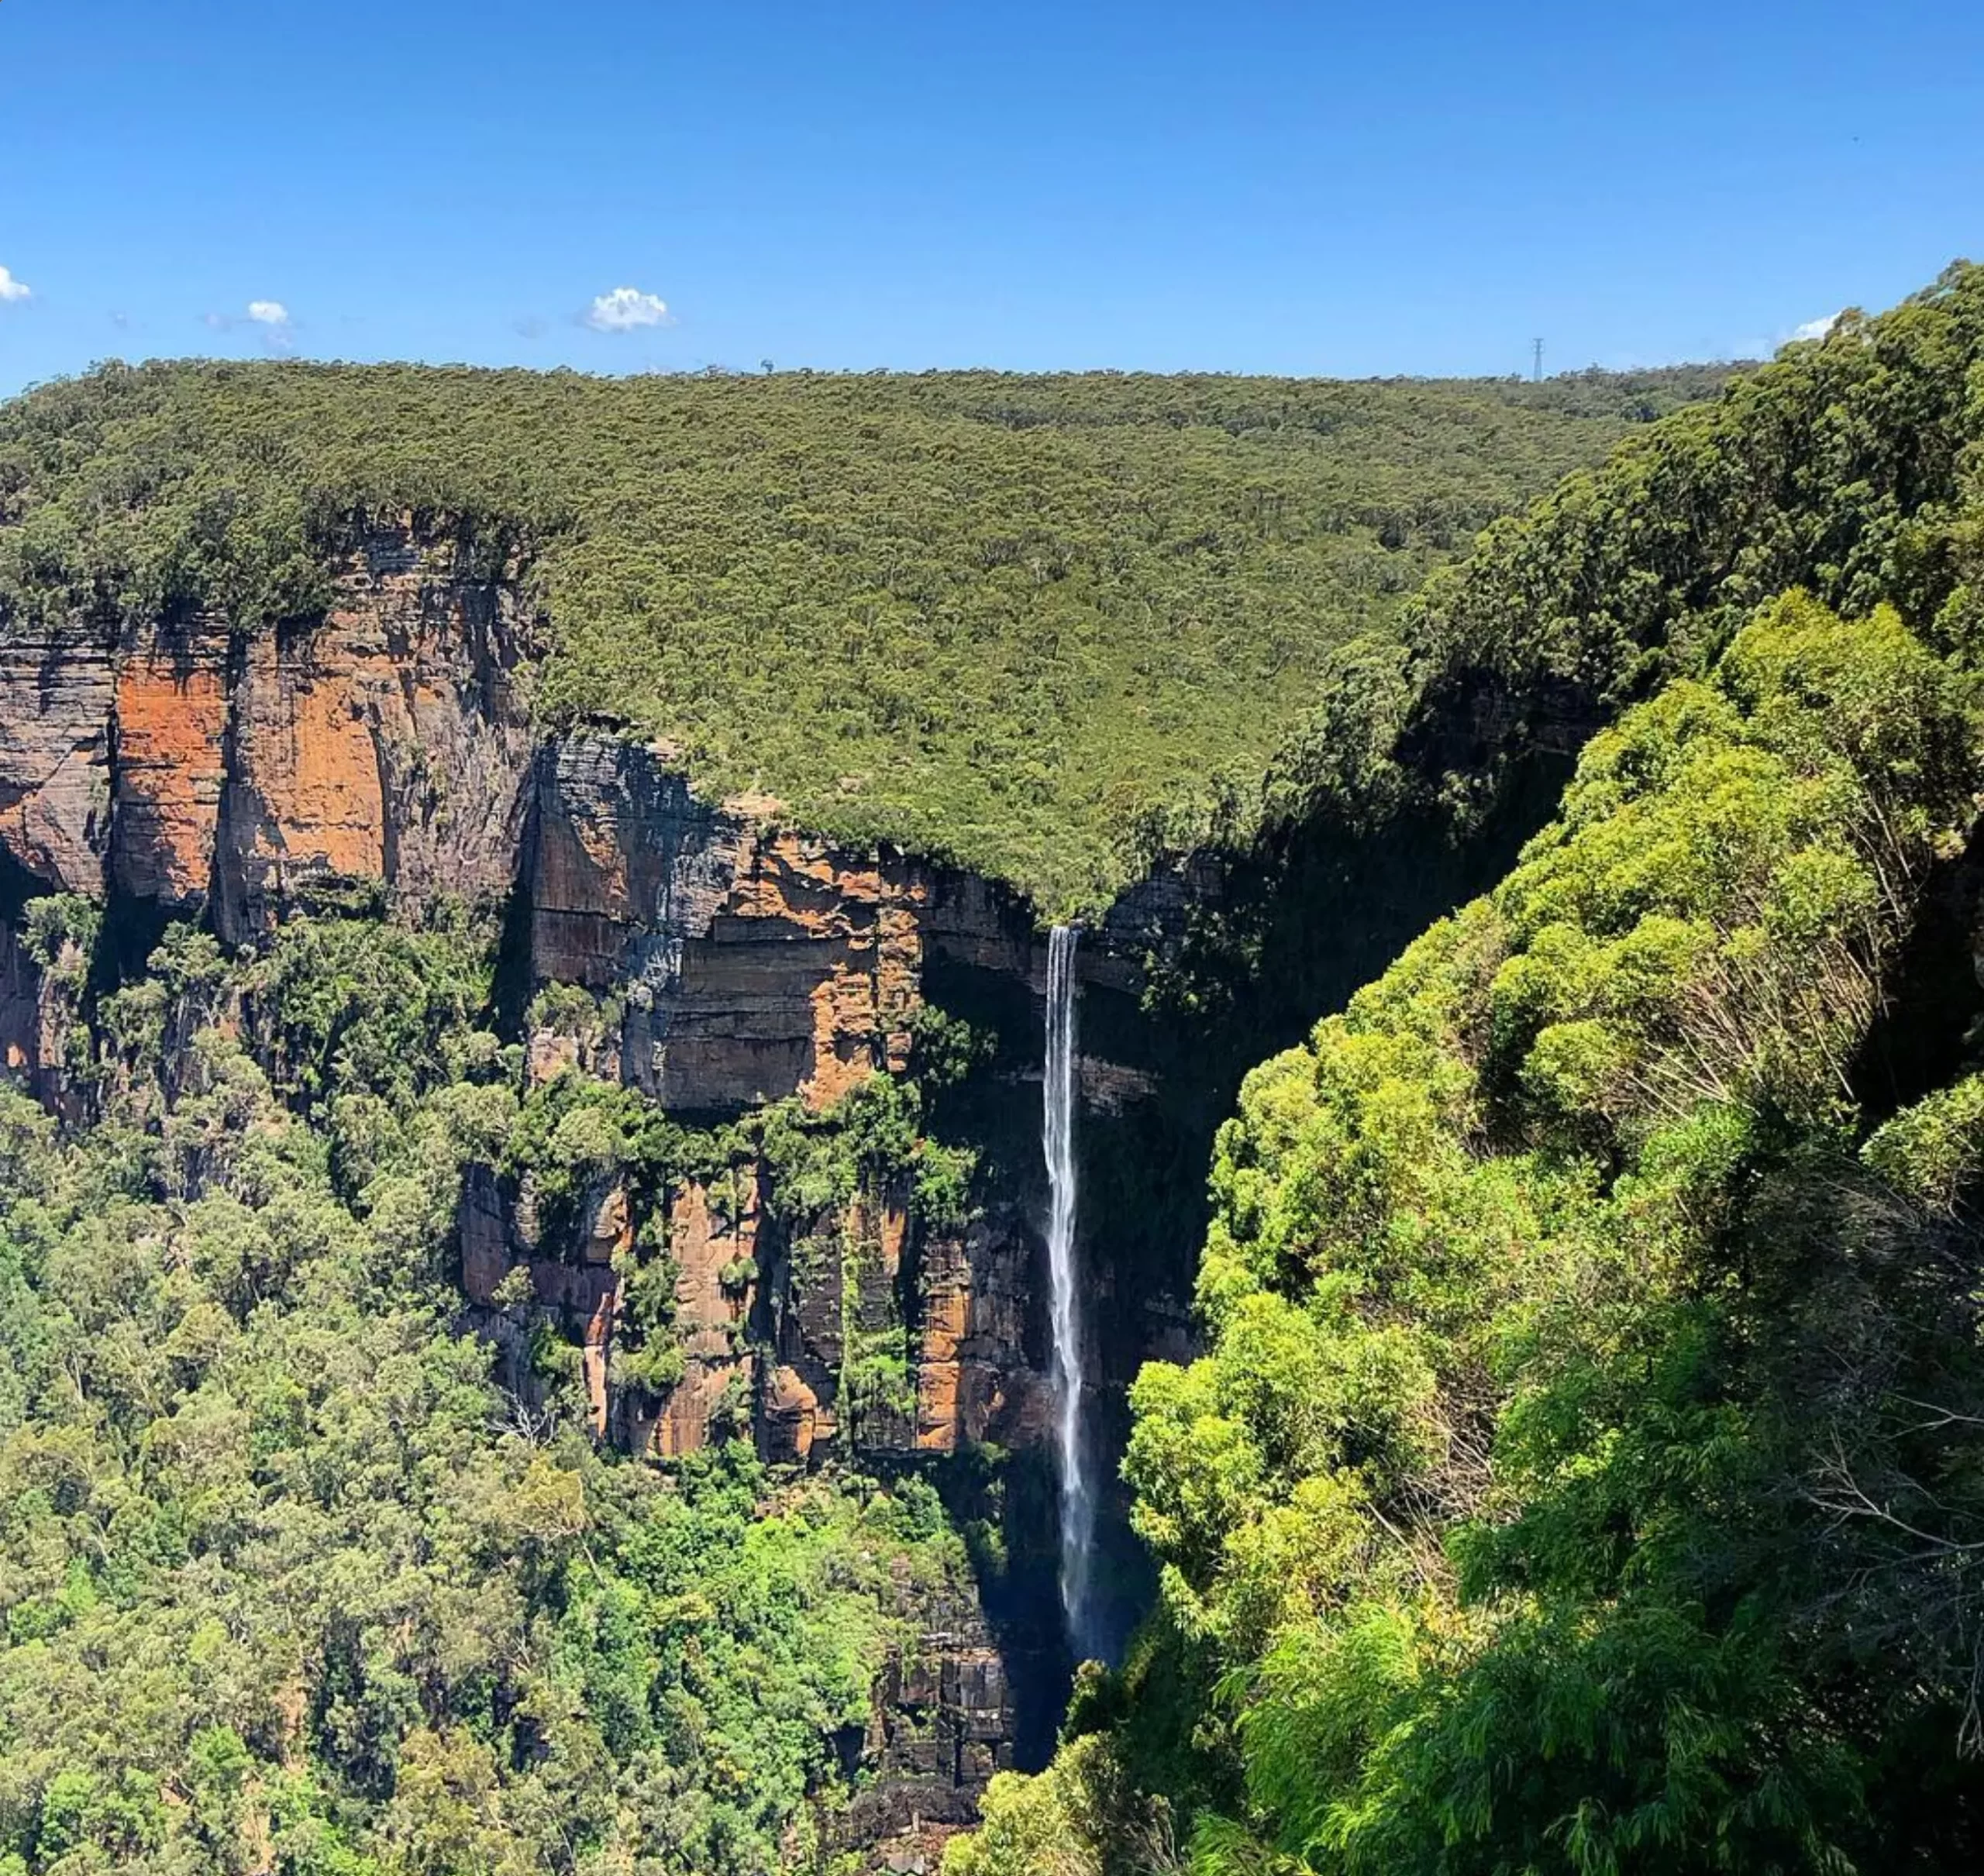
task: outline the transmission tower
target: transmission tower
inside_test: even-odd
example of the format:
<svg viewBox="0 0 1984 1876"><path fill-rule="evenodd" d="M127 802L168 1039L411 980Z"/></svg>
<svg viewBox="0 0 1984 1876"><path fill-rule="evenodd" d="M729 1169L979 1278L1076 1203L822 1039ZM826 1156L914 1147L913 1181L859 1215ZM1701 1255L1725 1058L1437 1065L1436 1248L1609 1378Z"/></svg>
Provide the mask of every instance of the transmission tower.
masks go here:
<svg viewBox="0 0 1984 1876"><path fill-rule="evenodd" d="M1542 362L1545 340L1539 336L1533 339L1533 381L1540 381L1542 373Z"/></svg>

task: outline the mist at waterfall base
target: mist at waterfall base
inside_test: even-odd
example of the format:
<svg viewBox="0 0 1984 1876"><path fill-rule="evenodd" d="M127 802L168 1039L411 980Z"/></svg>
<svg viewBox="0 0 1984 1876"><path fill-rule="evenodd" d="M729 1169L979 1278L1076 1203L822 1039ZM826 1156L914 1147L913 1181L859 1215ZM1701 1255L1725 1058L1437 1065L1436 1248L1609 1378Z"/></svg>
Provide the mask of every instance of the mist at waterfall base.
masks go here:
<svg viewBox="0 0 1984 1876"><path fill-rule="evenodd" d="M1095 1548L1096 1502L1086 1450L1080 1291L1075 1237L1078 1191L1075 1147L1077 928L1056 925L1050 933L1046 988L1042 1145L1050 1193L1047 1238L1051 1282L1051 1312L1059 1479L1059 1585L1070 1649L1077 1659L1103 1653L1105 1647L1093 1614L1092 1579Z"/></svg>

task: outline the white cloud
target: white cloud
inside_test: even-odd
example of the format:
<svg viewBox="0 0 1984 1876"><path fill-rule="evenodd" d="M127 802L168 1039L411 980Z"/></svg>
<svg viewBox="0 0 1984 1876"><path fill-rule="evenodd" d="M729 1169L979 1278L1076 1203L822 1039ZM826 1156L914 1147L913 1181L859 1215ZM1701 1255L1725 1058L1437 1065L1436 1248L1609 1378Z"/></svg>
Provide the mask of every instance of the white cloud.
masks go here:
<svg viewBox="0 0 1984 1876"><path fill-rule="evenodd" d="M667 325L672 322L666 304L657 296L622 285L595 298L584 317L584 322L594 330L606 332L620 332Z"/></svg>
<svg viewBox="0 0 1984 1876"><path fill-rule="evenodd" d="M215 332L236 332L244 326L260 328L263 349L272 356L287 356L295 349L295 327L290 312L284 303L273 299L257 299L248 303L243 314L237 315L209 312L202 315L205 325Z"/></svg>
<svg viewBox="0 0 1984 1876"><path fill-rule="evenodd" d="M1791 336L1793 341L1810 341L1823 339L1827 336L1840 316L1838 312L1827 316L1804 322L1795 328Z"/></svg>
<svg viewBox="0 0 1984 1876"><path fill-rule="evenodd" d="M0 303L18 302L32 298L30 289L25 283L16 279L5 267L0 267Z"/></svg>

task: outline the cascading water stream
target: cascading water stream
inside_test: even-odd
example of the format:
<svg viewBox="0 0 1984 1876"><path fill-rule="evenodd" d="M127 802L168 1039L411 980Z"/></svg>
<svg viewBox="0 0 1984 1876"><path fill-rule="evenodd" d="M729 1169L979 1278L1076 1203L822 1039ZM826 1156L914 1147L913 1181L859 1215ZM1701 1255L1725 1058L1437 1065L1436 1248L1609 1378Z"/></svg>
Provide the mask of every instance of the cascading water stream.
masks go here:
<svg viewBox="0 0 1984 1876"><path fill-rule="evenodd" d="M1052 1358L1057 1399L1057 1429L1060 1468L1060 1589L1071 1646L1079 1656L1087 1651L1087 1591L1096 1514L1083 1447L1080 1323L1073 1247L1077 1193L1073 1144L1076 1031L1075 928L1056 925L1050 934L1046 997L1043 1148L1050 1193L1048 1237L1052 1291Z"/></svg>

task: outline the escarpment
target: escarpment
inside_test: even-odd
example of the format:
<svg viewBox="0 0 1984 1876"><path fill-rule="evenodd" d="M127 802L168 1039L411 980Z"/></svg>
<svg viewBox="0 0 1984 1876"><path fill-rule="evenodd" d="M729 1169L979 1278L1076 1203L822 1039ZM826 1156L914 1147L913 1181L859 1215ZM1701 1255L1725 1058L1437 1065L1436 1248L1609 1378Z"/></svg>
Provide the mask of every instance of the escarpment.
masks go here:
<svg viewBox="0 0 1984 1876"><path fill-rule="evenodd" d="M118 893L181 910L207 905L222 936L244 941L327 886L374 883L405 897L486 897L506 890L513 873L532 741L519 685L530 632L514 582L474 570L466 539L405 525L367 530L334 558L329 574L332 602L322 616L238 633L217 614L131 622L71 621L55 632L27 632L0 621L0 828L11 855L32 875L57 889L98 897Z"/></svg>
<svg viewBox="0 0 1984 1876"><path fill-rule="evenodd" d="M905 1067L934 881L928 870L896 855L856 855L770 824L747 804L728 809L702 804L652 750L583 731L542 749L522 870L532 978L618 994L625 1011L618 1053L622 1078L676 1110L732 1109L800 1092L815 1110L829 1107L867 1073Z"/></svg>
<svg viewBox="0 0 1984 1876"><path fill-rule="evenodd" d="M822 836L766 797L698 795L676 751L592 720L549 725L531 708L540 635L518 566L492 566L470 536L402 522L355 535L335 558L322 611L253 632L212 614L33 632L0 621L0 1071L71 1124L134 1096L167 1127L176 1083L212 1031L239 1038L339 1153L364 1158L363 1101L343 1118L333 1017L314 1083L298 1073L279 996L254 970L312 925L368 935L448 926L495 962L487 1043L501 1052L508 1131L469 1155L432 1229L505 1397L678 1481L728 1447L754 1454L781 1486L933 1492L961 1553L952 1568L892 1580L864 1719L834 1740L853 1799L822 1830L864 1856L926 1854L933 1835L973 1823L993 1774L1045 1762L1068 1683L1057 1563L1041 1084L1045 946L1035 908L1008 885L914 853ZM1152 989L1204 992L1206 941L1251 915L1245 869L1201 854L1152 872L1083 932L1079 1064L1083 1427L1106 1496L1093 1566L1104 1644L1120 1644L1152 1595L1116 1480L1139 1367L1195 1351L1187 1302L1207 1217L1205 1165L1240 1076L1322 971L1345 969L1361 938L1436 910L1493 852L1427 842L1345 866L1280 870L1283 897L1249 965L1199 1005L1145 1004ZM157 1093L131 1071L110 1014L167 921L203 928L236 962L227 997L171 989ZM1327 908L1328 945L1300 910Z"/></svg>
<svg viewBox="0 0 1984 1876"><path fill-rule="evenodd" d="M205 921L230 946L258 946L291 914L463 904L502 928L503 1022L526 1053L525 1080L636 1089L670 1116L715 1127L782 1107L828 1117L871 1082L914 1079L917 1026L934 1015L965 1021L990 1052L933 1103L949 1139L976 1162L954 1215L934 1216L906 1177L863 1175L856 1193L821 1201L750 1154L723 1176L754 1196L743 1213L694 1174L651 1193L604 1183L548 1219L529 1176L470 1167L459 1210L461 1284L473 1320L503 1347L512 1382L526 1385L530 1320L551 1321L576 1350L598 1437L663 1461L739 1436L781 1464L933 1464L988 1444L1041 1465L1049 1388L1038 1086L1043 948L1032 907L1003 884L890 849L857 849L808 832L766 798L701 799L671 752L587 723L549 732L529 707L539 628L516 564L493 566L466 531L401 518L357 532L332 558L322 611L260 630L234 629L219 613L35 628L0 621L0 834L19 900L46 888ZM1123 895L1083 943L1082 1267L1092 1295L1084 1360L1104 1447L1121 1437L1123 1391L1143 1359L1183 1348L1208 1145L1235 1079L1205 1069L1256 1054L1245 1024L1154 1021L1138 1007L1149 954L1171 955L1222 879L1203 859L1152 875ZM0 1047L9 1070L50 1105L78 1109L84 959L40 961L11 941L0 984ZM665 1258L672 1285L641 1274Z"/></svg>
<svg viewBox="0 0 1984 1876"><path fill-rule="evenodd" d="M882 1673L860 1758L875 1774L853 1827L868 1835L966 1822L994 1771L1038 1760L1049 1742L1063 1664L1054 1605L1038 1077L1042 948L1032 907L1001 884L888 849L858 849L794 827L771 800L700 799L670 752L589 724L547 734L528 707L535 626L513 568L488 570L464 535L403 523L365 531L336 556L323 613L250 632L214 614L33 632L0 620L0 844L10 910L53 894L95 901L140 934L170 917L204 923L229 951L257 953L296 916L418 917L456 905L501 938L499 1020L518 1052L525 1103L624 1095L725 1148L720 1161L646 1176L617 1163L569 1171L560 1133L540 1162L474 1162L463 1172L455 1227L465 1320L496 1346L501 1378L522 1399L542 1390L546 1338L566 1353L594 1437L662 1465L735 1439L777 1466L928 1476L965 1516L1002 1530L973 1598L904 1582L895 1615L907 1639ZM1100 1301L1085 1365L1106 1403L1148 1354L1176 1346L1194 1240L1203 1144L1166 1105L1159 1048L1136 1006L1142 948L1176 933L1198 882L1178 875L1132 894L1083 952L1093 1008L1082 1076L1098 1212L1084 1248ZM82 1119L115 1066L94 999L133 959L100 963L86 935L9 924L0 944L0 1069L57 1111ZM820 1167L865 1127L886 1134L908 1114L942 1145L948 1196L886 1143ZM168 1048L190 1048L202 1022L257 1036L270 1021L236 1005L174 1017ZM972 1038L964 1066L934 1079L922 1060L935 1024ZM1141 1172L1159 1140L1182 1186ZM914 1089L920 1107L892 1108L873 1090Z"/></svg>

